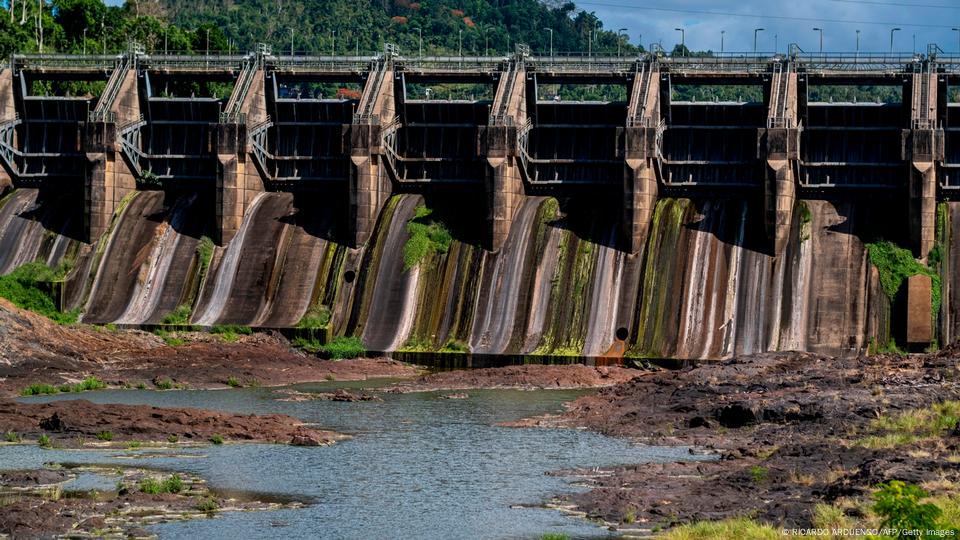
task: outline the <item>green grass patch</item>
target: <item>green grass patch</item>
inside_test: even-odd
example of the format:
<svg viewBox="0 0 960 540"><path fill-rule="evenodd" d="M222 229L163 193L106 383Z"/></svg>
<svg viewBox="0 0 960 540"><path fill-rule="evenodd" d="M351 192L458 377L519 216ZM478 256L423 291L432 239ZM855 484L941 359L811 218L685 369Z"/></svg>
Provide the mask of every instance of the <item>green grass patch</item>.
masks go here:
<svg viewBox="0 0 960 540"><path fill-rule="evenodd" d="M203 512L208 513L212 513L216 512L219 508L218 504L213 498L204 499L204 500L197 504L197 510Z"/></svg>
<svg viewBox="0 0 960 540"><path fill-rule="evenodd" d="M169 390L173 389L175 385L172 380L168 379L163 379L155 382L155 387L160 390Z"/></svg>
<svg viewBox="0 0 960 540"><path fill-rule="evenodd" d="M182 479L179 475L175 474L165 480L161 481L154 478L145 478L139 482L138 486L140 491L144 493L153 495L167 493L171 493L175 494L183 491L184 487Z"/></svg>
<svg viewBox="0 0 960 540"><path fill-rule="evenodd" d="M237 341L241 335L251 335L253 332L249 326L235 325L217 325L210 328L210 333L220 336L224 341L231 342Z"/></svg>
<svg viewBox="0 0 960 540"><path fill-rule="evenodd" d="M24 396L45 395L61 393L71 393L80 392L103 389L107 386L104 382L95 377L88 377L81 382L74 384L64 384L59 386L55 386L47 384L33 384L21 390L20 395Z"/></svg>
<svg viewBox="0 0 960 540"><path fill-rule="evenodd" d="M703 521L685 525L675 528L658 537L667 540L726 540L730 539L749 540L770 540L779 538L779 531L770 525L761 524L749 519L741 517L717 521Z"/></svg>
<svg viewBox="0 0 960 540"><path fill-rule="evenodd" d="M319 351L327 354L331 359L347 359L360 357L364 355L366 351L364 345L359 337L347 336L338 336L328 343L321 346Z"/></svg>
<svg viewBox="0 0 960 540"><path fill-rule="evenodd" d="M52 442L50 438L45 433L39 437L38 441L38 445L42 448L52 448Z"/></svg>
<svg viewBox="0 0 960 540"><path fill-rule="evenodd" d="M242 386L242 384L239 379L235 377L231 377L225 382L228 386L233 388L237 388Z"/></svg>
<svg viewBox="0 0 960 540"><path fill-rule="evenodd" d="M4 436L5 441L9 443L17 443L21 442L21 437L15 432L11 431L7 431Z"/></svg>
<svg viewBox="0 0 960 540"><path fill-rule="evenodd" d="M186 343L184 339L177 337L171 333L165 330L157 328L153 332L153 334L161 338L168 346L175 347L180 346Z"/></svg>
<svg viewBox="0 0 960 540"><path fill-rule="evenodd" d="M164 316L160 323L167 325L185 325L189 323L189 320L192 313L192 307L189 305L183 304L178 306L171 312Z"/></svg>
<svg viewBox="0 0 960 540"><path fill-rule="evenodd" d="M568 535L561 533L545 533L540 536L540 540L570 540L570 537Z"/></svg>
<svg viewBox="0 0 960 540"><path fill-rule="evenodd" d="M419 264L425 259L433 255L447 253L452 242L452 237L449 231L443 223L430 218L433 211L422 204L415 209L414 217L407 222L407 230L410 236L404 247L404 270L409 270Z"/></svg>
<svg viewBox="0 0 960 540"><path fill-rule="evenodd" d="M749 473L754 483L762 483L767 479L769 471L766 467L755 465L749 469Z"/></svg>
<svg viewBox="0 0 960 540"><path fill-rule="evenodd" d="M806 202L800 200L798 207L800 222L800 241L803 242L810 239L811 235L812 220L813 218L812 212Z"/></svg>
<svg viewBox="0 0 960 540"><path fill-rule="evenodd" d="M332 359L345 359L356 358L364 355L367 352L360 338L349 336L338 336L328 343L322 343L318 338L306 338L300 337L296 338L292 341L292 345L312 354L321 354Z"/></svg>
<svg viewBox="0 0 960 540"><path fill-rule="evenodd" d="M960 401L946 401L929 406L911 410L892 415L883 415L870 423L870 428L879 433L856 440L856 444L864 447L877 449L884 448L894 448L921 440L939 438L944 436L960 422Z"/></svg>
<svg viewBox="0 0 960 540"><path fill-rule="evenodd" d="M224 441L223 437L215 434L209 440L212 444L217 445L221 445L225 442Z"/></svg>
<svg viewBox="0 0 960 540"><path fill-rule="evenodd" d="M320 305L314 306L301 318L297 325L297 328L306 329L319 329L326 328L329 323L331 315L330 308L325 305Z"/></svg>
<svg viewBox="0 0 960 540"><path fill-rule="evenodd" d="M215 247L215 244L212 239L206 236L203 236L198 243L195 252L199 262L198 275L201 283L202 283L209 269L212 259Z"/></svg>
<svg viewBox="0 0 960 540"><path fill-rule="evenodd" d="M64 261L58 268L54 269L38 262L34 262L22 265L6 276L0 276L0 297L5 298L21 309L25 309L47 317L59 324L72 324L77 321L80 313L79 308L68 312L61 312L57 304L55 292L58 282L62 281L71 268L72 263Z"/></svg>
<svg viewBox="0 0 960 540"><path fill-rule="evenodd" d="M112 432L108 431L100 431L96 436L98 440L103 441L111 441L113 440L113 436Z"/></svg>

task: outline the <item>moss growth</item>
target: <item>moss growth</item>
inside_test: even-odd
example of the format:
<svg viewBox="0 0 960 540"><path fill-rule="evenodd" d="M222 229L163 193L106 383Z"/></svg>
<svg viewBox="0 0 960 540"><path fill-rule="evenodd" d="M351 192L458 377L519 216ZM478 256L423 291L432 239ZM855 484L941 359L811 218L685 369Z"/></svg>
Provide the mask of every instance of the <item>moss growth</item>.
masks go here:
<svg viewBox="0 0 960 540"><path fill-rule="evenodd" d="M809 240L811 236L812 221L813 217L812 212L804 200L798 203L798 208L800 224L800 241L803 242Z"/></svg>
<svg viewBox="0 0 960 540"><path fill-rule="evenodd" d="M212 239L206 236L203 236L198 243L195 252L199 262L199 272L200 281L202 282L206 275L212 260L215 245Z"/></svg>
<svg viewBox="0 0 960 540"><path fill-rule="evenodd" d="M400 349L401 352L428 352L433 350L433 342L427 338L416 336L411 336L407 341Z"/></svg>
<svg viewBox="0 0 960 540"><path fill-rule="evenodd" d="M322 329L327 327L329 323L331 315L330 308L325 305L318 305L310 308L297 324L297 328L306 329Z"/></svg>
<svg viewBox="0 0 960 540"><path fill-rule="evenodd" d="M449 352L466 353L470 350L468 345L464 342L453 339L451 339L441 348L441 352Z"/></svg>
<svg viewBox="0 0 960 540"><path fill-rule="evenodd" d="M407 222L407 230L410 236L404 247L404 270L409 270L419 264L425 259L436 254L446 254L452 242L452 237L449 231L443 223L429 218L433 211L422 204L415 209L414 217Z"/></svg>
<svg viewBox="0 0 960 540"><path fill-rule="evenodd" d="M870 261L878 269L882 288L892 303L903 281L911 276L921 274L931 278L931 316L935 323L940 309L941 299L941 278L937 272L914 259L910 251L900 247L888 241L879 241L867 244Z"/></svg>
<svg viewBox="0 0 960 540"><path fill-rule="evenodd" d="M0 277L0 297L5 298L21 309L25 309L47 317L59 324L71 324L76 322L79 316L79 310L72 310L68 312L62 312L57 305L55 291L56 283L62 281L71 268L72 263L66 261L55 269L38 262L29 263L19 267L10 274Z"/></svg>

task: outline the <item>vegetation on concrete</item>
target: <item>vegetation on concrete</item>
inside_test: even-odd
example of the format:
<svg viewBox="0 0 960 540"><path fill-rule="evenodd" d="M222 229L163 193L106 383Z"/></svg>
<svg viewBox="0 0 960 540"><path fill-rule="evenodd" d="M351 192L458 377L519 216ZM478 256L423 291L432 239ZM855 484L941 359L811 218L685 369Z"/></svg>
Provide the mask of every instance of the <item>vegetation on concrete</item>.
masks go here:
<svg viewBox="0 0 960 540"><path fill-rule="evenodd" d="M106 388L106 383L95 377L88 377L79 383L73 384L65 384L57 386L46 384L33 384L21 390L20 395L24 396L47 395L61 393L72 393L103 389Z"/></svg>
<svg viewBox="0 0 960 540"><path fill-rule="evenodd" d="M914 275L922 274L931 277L931 310L934 321L939 312L941 301L941 278L937 272L917 261L909 250L902 248L891 242L882 240L877 242L867 244L870 261L879 271L881 286L888 297L893 303L904 280Z"/></svg>
<svg viewBox="0 0 960 540"><path fill-rule="evenodd" d="M805 201L800 201L798 204L798 208L800 224L800 241L803 242L809 240L811 236L812 219L813 217L812 212Z"/></svg>
<svg viewBox="0 0 960 540"><path fill-rule="evenodd" d="M419 205L415 210L414 217L407 222L407 230L410 236L404 247L404 267L406 271L420 264L423 260L436 254L443 254L447 252L452 241L452 237L449 231L443 223L430 218L432 210L423 205Z"/></svg>
<svg viewBox="0 0 960 540"><path fill-rule="evenodd" d="M55 290L57 282L61 282L73 266L70 262L66 261L55 269L38 262L28 263L17 268L12 273L0 277L0 297L7 299L19 308L28 310L47 317L60 324L71 324L76 322L79 316L79 310L72 310L68 312L62 312L57 304Z"/></svg>
<svg viewBox="0 0 960 540"><path fill-rule="evenodd" d="M162 324L169 325L184 325L188 324L192 311L192 309L190 305L183 304L178 306L171 312L166 315L161 321Z"/></svg>
<svg viewBox="0 0 960 540"><path fill-rule="evenodd" d="M469 352L469 345L459 340L451 339L441 348L441 352L449 352L464 353Z"/></svg>
<svg viewBox="0 0 960 540"><path fill-rule="evenodd" d="M329 306L323 305L317 305L311 307L304 315L298 323L296 328L307 329L319 329L326 328L329 323L331 314Z"/></svg>

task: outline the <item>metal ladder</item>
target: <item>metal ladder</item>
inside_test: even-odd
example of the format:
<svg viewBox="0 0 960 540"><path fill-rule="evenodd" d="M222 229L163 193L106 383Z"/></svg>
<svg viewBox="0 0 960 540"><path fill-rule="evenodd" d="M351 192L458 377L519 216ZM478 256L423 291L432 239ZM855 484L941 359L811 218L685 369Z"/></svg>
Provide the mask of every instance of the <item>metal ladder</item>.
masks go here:
<svg viewBox="0 0 960 540"><path fill-rule="evenodd" d="M128 71L135 61L135 53L122 56L111 73L104 90L94 109L89 112L88 119L94 122L116 122L116 113L111 110L114 103L118 95Z"/></svg>

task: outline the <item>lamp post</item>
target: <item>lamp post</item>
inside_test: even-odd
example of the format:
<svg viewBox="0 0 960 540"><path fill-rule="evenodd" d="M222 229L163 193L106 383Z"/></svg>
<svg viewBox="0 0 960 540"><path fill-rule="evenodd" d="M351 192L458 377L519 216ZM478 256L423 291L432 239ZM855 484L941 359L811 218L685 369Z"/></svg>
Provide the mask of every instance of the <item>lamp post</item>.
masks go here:
<svg viewBox="0 0 960 540"><path fill-rule="evenodd" d="M335 56L335 38L336 30L332 30L331 33L331 56Z"/></svg>
<svg viewBox="0 0 960 540"><path fill-rule="evenodd" d="M292 57L294 53L294 38L295 32L293 28L291 26L290 31L291 39L290 54Z"/></svg>
<svg viewBox="0 0 960 540"><path fill-rule="evenodd" d="M210 30L208 27L206 30L206 55L210 56L209 55L209 34Z"/></svg>
<svg viewBox="0 0 960 540"><path fill-rule="evenodd" d="M461 29L459 30L458 31L458 56L462 57L462 29Z"/></svg>
<svg viewBox="0 0 960 540"><path fill-rule="evenodd" d="M893 52L894 42L894 33L901 30L901 28L897 27L896 28L892 28L890 32L890 44L889 51L892 55Z"/></svg>
<svg viewBox="0 0 960 540"><path fill-rule="evenodd" d="M823 52L823 29L821 28L816 28L816 27L812 30L819 32L819 53L822 54Z"/></svg>
<svg viewBox="0 0 960 540"><path fill-rule="evenodd" d="M958 32L958 51L960 51L960 28L952 28L952 31Z"/></svg>
<svg viewBox="0 0 960 540"><path fill-rule="evenodd" d="M419 44L418 51L418 55L421 59L422 57L423 42L422 35L422 29L420 28L415 28L418 32Z"/></svg>
<svg viewBox="0 0 960 540"><path fill-rule="evenodd" d="M622 56L621 55L622 38L621 34L627 31L627 29L625 28L620 28L617 32L618 57Z"/></svg>
<svg viewBox="0 0 960 540"><path fill-rule="evenodd" d="M724 51L725 31L725 30L721 30L721 43L720 52L722 55Z"/></svg>
<svg viewBox="0 0 960 540"><path fill-rule="evenodd" d="M766 30L763 28L757 28L755 29L754 30L754 36L753 51L756 56L757 50L757 41L758 33Z"/></svg>
<svg viewBox="0 0 960 540"><path fill-rule="evenodd" d="M682 56L686 56L685 51L685 30L682 28L675 28L675 31L677 31L681 33L681 52Z"/></svg>
<svg viewBox="0 0 960 540"><path fill-rule="evenodd" d="M106 55L106 43L105 22L105 18L102 18L101 25L101 30L103 45L102 54Z"/></svg>
<svg viewBox="0 0 960 540"><path fill-rule="evenodd" d="M860 44L860 38L861 30L857 29L859 30L856 30L856 59L858 60L859 56Z"/></svg>
<svg viewBox="0 0 960 540"><path fill-rule="evenodd" d="M83 30L83 55L86 55L86 36L87 30L86 26Z"/></svg>
<svg viewBox="0 0 960 540"><path fill-rule="evenodd" d="M549 50L550 56L552 59L553 55L553 38L554 30L551 28L544 28L544 30L548 31L550 36L549 39Z"/></svg>

